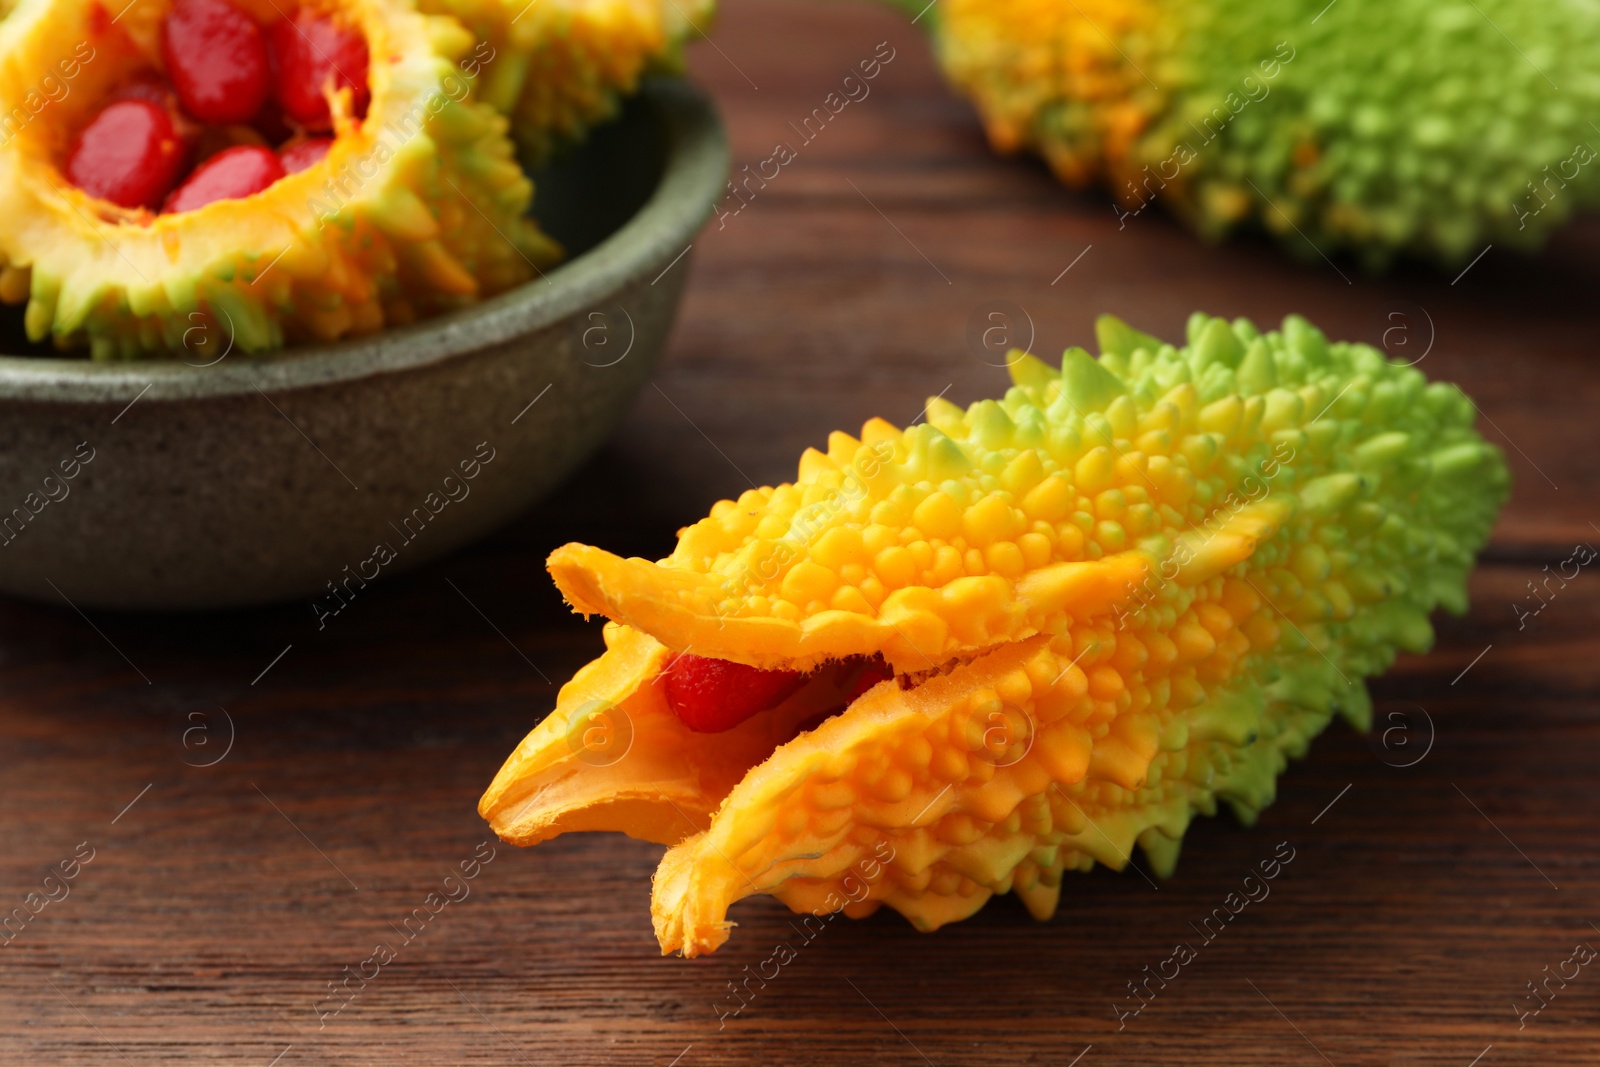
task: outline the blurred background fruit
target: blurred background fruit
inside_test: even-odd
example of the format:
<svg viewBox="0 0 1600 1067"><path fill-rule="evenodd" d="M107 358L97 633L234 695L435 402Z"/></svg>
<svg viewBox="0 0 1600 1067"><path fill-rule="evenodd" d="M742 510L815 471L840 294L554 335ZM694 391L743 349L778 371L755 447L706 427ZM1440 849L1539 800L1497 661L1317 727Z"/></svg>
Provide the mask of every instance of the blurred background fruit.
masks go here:
<svg viewBox="0 0 1600 1067"><path fill-rule="evenodd" d="M943 0L902 0L932 32L949 81L977 104L996 150L1038 152L1068 184L1104 183L1126 215L1160 203L1209 240L1241 228L1264 228L1302 259L1346 248L1374 268L1405 254L1459 267L1490 242L1526 249L1538 247L1565 219L1600 200L1594 118L1600 115L1600 9L1588 5L1489 0L1447 6L1423 0Z"/></svg>

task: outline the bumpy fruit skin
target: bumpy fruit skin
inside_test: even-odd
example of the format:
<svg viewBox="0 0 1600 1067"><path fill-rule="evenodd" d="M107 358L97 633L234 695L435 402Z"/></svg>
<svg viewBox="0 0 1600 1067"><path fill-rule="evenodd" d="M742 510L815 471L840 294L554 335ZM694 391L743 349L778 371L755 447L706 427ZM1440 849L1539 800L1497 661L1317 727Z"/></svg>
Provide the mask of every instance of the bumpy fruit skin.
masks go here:
<svg viewBox="0 0 1600 1067"><path fill-rule="evenodd" d="M464 66L478 81L478 96L512 118L512 133L525 159L535 165L581 140L589 129L615 116L624 98L636 90L641 76L680 71L685 40L707 31L714 14L715 0L497 0L419 0L421 9L457 17L477 35L482 46Z"/></svg>
<svg viewBox="0 0 1600 1067"><path fill-rule="evenodd" d="M256 195L170 216L123 210L69 186L58 169L67 141L108 95L158 56L163 0L141 0L114 23L96 0L24 0L0 26L0 101L24 101L79 48L69 91L0 138L0 300L25 303L28 335L108 359L182 353L185 333L202 327L209 338L230 338L239 353L262 352L293 341L337 339L462 306L520 284L560 254L525 215L532 186L515 161L504 118L463 92L456 63L474 45L470 34L452 19L418 14L402 0L339 0L339 17L363 32L380 61L371 68L372 99L364 122L351 121L347 89L336 122L336 142L325 158ZM264 23L278 17L269 1L249 9Z"/></svg>
<svg viewBox="0 0 1600 1067"><path fill-rule="evenodd" d="M1473 430L1476 408L1463 393L1360 344L1333 343L1297 316L1272 333L1196 313L1181 350L1103 317L1099 361L1073 348L1059 372L1017 353L1006 397L962 408L931 400L927 423L902 430L877 419L803 456L795 484L751 490L682 532L674 555L655 564L573 544L551 554L550 572L575 610L607 615L607 652L562 688L555 712L520 744L481 800L479 810L506 841L528 845L572 829L611 829L671 845L656 876L652 907L662 951L708 952L727 939L729 905L750 893L771 893L798 911L866 913L886 903L926 930L970 915L994 893L1015 891L1040 919L1054 913L1064 870L1125 866L1136 843L1167 876L1190 818L1226 803L1247 823L1273 799L1277 775L1336 714L1366 730L1372 708L1362 680L1432 643L1431 609L1465 610L1465 579L1509 489L1504 457ZM659 678L674 649L815 675L793 698L721 735L694 735L666 709ZM849 692L857 657L877 654L897 671L811 731L795 732Z"/></svg>
<svg viewBox="0 0 1600 1067"><path fill-rule="evenodd" d="M1163 202L1208 239L1245 225L1263 227L1308 261L1347 248L1377 268L1403 253L1455 266L1487 246L1537 248L1563 220L1600 199L1596 134L1587 121L1600 111L1600 85L1590 71L1600 43L1600 13L1591 7L1490 0L1456 6L1421 0L1316 0L943 0L921 23L936 26L937 51L949 79L977 104L996 149L1037 151L1068 184L1106 183L1118 200L1124 225L1149 204Z"/></svg>

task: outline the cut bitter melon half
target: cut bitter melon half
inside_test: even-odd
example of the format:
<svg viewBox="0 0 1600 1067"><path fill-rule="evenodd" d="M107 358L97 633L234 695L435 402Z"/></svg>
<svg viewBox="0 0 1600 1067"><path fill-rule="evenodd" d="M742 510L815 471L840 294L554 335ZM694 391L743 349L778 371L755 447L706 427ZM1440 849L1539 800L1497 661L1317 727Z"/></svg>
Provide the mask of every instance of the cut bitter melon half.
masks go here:
<svg viewBox="0 0 1600 1067"><path fill-rule="evenodd" d="M681 69L683 45L690 37L705 33L714 14L714 0L420 0L422 9L460 18L490 49L478 58L479 96L512 118L512 132L527 161L536 164L581 140L591 128L616 116L624 98L636 91L641 77L651 73L676 73Z"/></svg>
<svg viewBox="0 0 1600 1067"><path fill-rule="evenodd" d="M66 182L61 166L71 140L109 96L132 81L160 72L159 31L167 3L144 0L111 13L96 0L24 0L0 26L0 99L6 103L0 167L0 300L26 304L28 336L67 348L87 346L95 359L192 352L194 338L207 338L207 351L261 352L294 341L337 339L462 306L522 283L559 258L559 248L525 216L533 188L515 160L504 117L470 95L470 75L459 66L475 42L453 18L422 15L400 0L312 0L313 6L364 36L370 56L370 102L362 119L352 116L348 88L335 99L333 142L324 158L246 198L214 201L194 210L157 215L95 198ZM238 3L264 26L285 15L271 0ZM40 94L70 71L66 93Z"/></svg>
<svg viewBox="0 0 1600 1067"><path fill-rule="evenodd" d="M614 830L670 846L655 879L652 910L662 949L696 956L727 939L729 906L749 894L772 894L796 910L862 915L886 903L924 930L971 915L993 894L1014 891L1040 919L1055 911L1065 870L1125 866L1136 843L1159 874L1170 875L1189 819L1226 803L1247 823L1274 798L1276 776L1337 713L1364 730L1372 709L1362 681L1432 642L1431 609L1464 610L1466 577L1509 489L1503 455L1474 431L1475 405L1461 392L1360 344L1333 343L1296 316L1272 332L1196 314L1181 350L1105 317L1099 324L1100 359L1073 348L1059 371L1016 353L1006 396L963 409L935 398L926 423L902 430L878 419L803 456L795 483L752 490L681 532L676 552L658 564L570 544L549 557L551 575L576 611L607 615L606 652L562 687L555 710L512 753L479 804L502 838L526 846L571 830ZM682 700L716 697L676 683L681 665L717 661L806 673L795 686L774 686L774 706L706 730L703 707L687 717Z"/></svg>

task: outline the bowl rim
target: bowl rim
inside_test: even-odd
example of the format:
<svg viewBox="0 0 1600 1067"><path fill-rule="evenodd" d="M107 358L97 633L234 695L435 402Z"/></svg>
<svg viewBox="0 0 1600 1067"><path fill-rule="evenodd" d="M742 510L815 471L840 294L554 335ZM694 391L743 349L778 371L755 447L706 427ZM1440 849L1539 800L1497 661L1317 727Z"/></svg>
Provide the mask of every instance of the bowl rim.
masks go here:
<svg viewBox="0 0 1600 1067"><path fill-rule="evenodd" d="M551 326L649 275L653 285L681 262L724 188L729 159L726 135L711 100L703 91L677 76L643 79L638 94L660 117L668 140L662 174L647 202L624 225L593 248L537 278L471 307L351 340L292 348L201 367L175 359L96 361L86 358L0 355L0 403L16 401L70 404L128 403L135 399L177 401L311 388L440 364Z"/></svg>

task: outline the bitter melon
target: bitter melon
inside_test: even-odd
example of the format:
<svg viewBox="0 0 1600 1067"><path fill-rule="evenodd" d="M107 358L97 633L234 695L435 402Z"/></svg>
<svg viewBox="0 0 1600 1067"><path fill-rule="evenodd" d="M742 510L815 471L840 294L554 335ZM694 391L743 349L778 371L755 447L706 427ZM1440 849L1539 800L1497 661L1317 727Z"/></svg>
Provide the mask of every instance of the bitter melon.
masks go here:
<svg viewBox="0 0 1600 1067"><path fill-rule="evenodd" d="M25 304L29 337L66 347L87 346L96 359L184 352L195 336L210 338L209 350L256 352L301 339L339 339L462 305L520 284L557 259L560 250L525 215L533 188L516 162L505 118L473 97L461 63L474 45L471 34L452 18L419 14L404 0L316 0L297 9L324 13L360 33L372 58L365 115L353 114L347 87L326 154L251 195L155 215L145 206L123 207L74 187L62 173L68 146L110 95L162 70L160 37L169 2L141 0L112 15L96 0L22 0L0 27L0 100L6 101L0 165L0 300ZM238 4L266 28L298 10L272 0L243 0ZM55 95L42 88L64 82L69 90Z"/></svg>
<svg viewBox="0 0 1600 1067"><path fill-rule="evenodd" d="M1563 221L1600 200L1594 116L1600 113L1600 84L1591 60L1600 48L1600 11L1589 5L1487 0L1449 5L1419 0L944 0L927 8L918 24L933 27L938 55L951 82L975 101L997 150L1036 150L1068 184L1104 181L1118 201L1123 226L1155 203L1164 203L1203 235L1215 238L1244 224L1262 226L1306 259L1348 248L1378 268L1400 253L1458 265L1493 245L1532 249Z"/></svg>
<svg viewBox="0 0 1600 1067"><path fill-rule="evenodd" d="M1461 392L1362 344L1333 343L1298 316L1273 332L1196 313L1181 350L1107 317L1098 323L1100 358L1069 349L1059 372L1015 352L1007 394L963 409L935 398L924 423L901 430L879 419L803 455L795 483L748 491L681 532L675 552L657 564L571 544L550 555L550 573L575 611L606 616L606 652L561 689L555 710L511 753L478 809L505 841L527 846L571 830L615 830L670 846L656 876L652 908L661 949L694 956L724 943L730 905L749 894L772 894L796 910L862 915L886 903L924 930L973 914L993 893L1015 892L1040 919L1055 911L1064 870L1124 866L1137 843L1159 875L1171 874L1189 820L1225 802L1247 823L1274 798L1276 776L1337 713L1364 731L1372 714L1364 680L1432 642L1431 609L1465 610L1465 580L1510 485L1502 453L1474 432L1475 405Z"/></svg>

